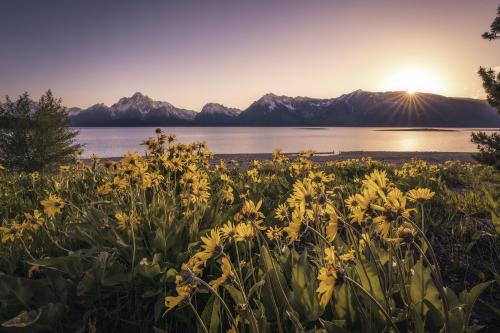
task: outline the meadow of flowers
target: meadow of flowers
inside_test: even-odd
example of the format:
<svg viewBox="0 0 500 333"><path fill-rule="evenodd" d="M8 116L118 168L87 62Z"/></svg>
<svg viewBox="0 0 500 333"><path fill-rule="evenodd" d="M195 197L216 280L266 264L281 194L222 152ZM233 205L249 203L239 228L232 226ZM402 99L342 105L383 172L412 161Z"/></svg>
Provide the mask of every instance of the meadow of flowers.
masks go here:
<svg viewBox="0 0 500 333"><path fill-rule="evenodd" d="M481 299L482 311L500 312L492 302L498 294L500 208L499 173L488 167L450 162L438 165L413 160L399 168L368 159L317 164L311 160L312 152L303 152L292 159L275 150L271 161L255 161L245 169L232 162L214 162L204 143L179 144L174 137L157 130L156 135L144 142L146 154L131 153L116 161L101 161L96 155L90 162L64 166L48 174L10 172L0 168L0 331L13 332L290 332L474 332L482 328L475 318L479 295L491 295L485 301ZM443 240L462 246L457 250L475 254L477 261L468 265L467 285L450 284L448 263L456 261L455 250L437 252L443 245Z"/></svg>

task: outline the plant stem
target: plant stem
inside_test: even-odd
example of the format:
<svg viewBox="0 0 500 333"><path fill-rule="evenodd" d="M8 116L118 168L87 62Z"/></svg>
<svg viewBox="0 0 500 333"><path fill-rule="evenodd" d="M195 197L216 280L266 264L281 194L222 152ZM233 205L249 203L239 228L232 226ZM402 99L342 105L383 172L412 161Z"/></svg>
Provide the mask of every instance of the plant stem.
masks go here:
<svg viewBox="0 0 500 333"><path fill-rule="evenodd" d="M224 307L229 318L230 318L232 325L234 325L234 327L237 327L237 324L233 316L232 315L230 310L227 304L224 300L215 289L203 280L199 278L197 278L197 282L198 281L210 290L220 301Z"/></svg>
<svg viewBox="0 0 500 333"><path fill-rule="evenodd" d="M201 317L199 315L196 309L190 301L189 304L192 310L200 324L200 325L205 333L209 333L209 332Z"/></svg>
<svg viewBox="0 0 500 333"><path fill-rule="evenodd" d="M390 316L380 303L365 289L358 283L346 275L345 278L347 280L359 289L367 296L372 300L372 302L376 304L388 321L390 325L394 328L395 331L399 333L399 331L397 327Z"/></svg>

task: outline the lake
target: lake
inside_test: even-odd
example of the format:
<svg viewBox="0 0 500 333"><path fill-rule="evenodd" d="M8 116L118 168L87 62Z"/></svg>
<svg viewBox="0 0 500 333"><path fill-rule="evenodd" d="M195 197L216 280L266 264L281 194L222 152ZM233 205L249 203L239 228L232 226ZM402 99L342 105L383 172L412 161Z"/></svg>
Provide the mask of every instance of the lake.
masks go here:
<svg viewBox="0 0 500 333"><path fill-rule="evenodd" d="M429 131L393 131L386 128L345 127L309 128L287 127L161 127L166 133L176 133L179 142L190 143L194 141L206 141L211 152L221 154L244 153L268 153L277 148L281 148L285 152L296 152L307 149L312 149L318 152L328 153L346 151L398 151L471 152L476 150L475 146L470 142L470 133L479 129L465 129L458 128ZM87 157L94 153L102 157L111 157L120 156L127 152L144 150L140 143L154 134L155 127L86 127L76 129L80 131L78 142L85 145L83 157Z"/></svg>

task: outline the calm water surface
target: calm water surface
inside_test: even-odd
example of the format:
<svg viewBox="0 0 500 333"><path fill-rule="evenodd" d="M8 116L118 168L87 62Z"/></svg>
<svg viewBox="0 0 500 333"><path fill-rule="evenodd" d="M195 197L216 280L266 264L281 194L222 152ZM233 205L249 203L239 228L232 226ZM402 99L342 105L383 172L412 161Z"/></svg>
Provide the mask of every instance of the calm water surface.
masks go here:
<svg viewBox="0 0 500 333"><path fill-rule="evenodd" d="M221 154L228 153L269 153L275 148L282 148L284 152L296 152L307 149L312 149L318 152L364 151L424 151L447 152L466 152L475 151L475 146L470 143L470 133L478 129L451 129L454 131L377 131L383 128L364 128L334 127L322 128L258 127L164 127L163 130L168 133L175 133L179 141L183 143L190 143L194 141L207 141L210 151ZM93 153L106 157L120 156L129 151L143 151L143 147L138 144L154 134L154 127L125 127L95 128L87 127L77 128L80 132L77 140L85 146L84 157L88 157Z"/></svg>

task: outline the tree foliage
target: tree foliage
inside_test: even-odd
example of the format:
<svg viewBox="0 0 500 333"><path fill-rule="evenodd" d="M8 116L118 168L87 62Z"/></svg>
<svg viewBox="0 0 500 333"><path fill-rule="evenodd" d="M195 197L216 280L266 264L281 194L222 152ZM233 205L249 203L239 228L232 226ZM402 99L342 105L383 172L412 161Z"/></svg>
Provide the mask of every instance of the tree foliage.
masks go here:
<svg viewBox="0 0 500 333"><path fill-rule="evenodd" d="M474 159L482 164L491 165L500 170L500 135L497 133L493 133L489 135L484 132L477 132L472 134L471 141L477 145L479 152L473 155Z"/></svg>
<svg viewBox="0 0 500 333"><path fill-rule="evenodd" d="M49 169L58 164L70 162L81 147L75 140L78 132L68 127L69 120L66 109L62 105L60 99L55 99L50 89L36 102L32 101L26 92L14 101L7 96L5 103L0 105L0 162L10 169L28 171L41 171Z"/></svg>
<svg viewBox="0 0 500 333"><path fill-rule="evenodd" d="M487 95L487 99L490 105L496 108L500 114L500 72L496 72L492 69L488 69L481 67L478 72L483 81L483 86Z"/></svg>
<svg viewBox="0 0 500 333"><path fill-rule="evenodd" d="M473 132L471 141L478 146L479 153L473 155L474 159L481 163L494 166L500 170L500 135L497 133L493 133L489 135L483 132L479 132L474 134ZM492 69L488 69L484 67L480 67L478 73L482 80L489 104L497 109L500 114L500 72L498 73ZM490 31L486 32L482 35L483 38L491 41L493 40L500 39L500 5L497 10L497 15L490 26Z"/></svg>
<svg viewBox="0 0 500 333"><path fill-rule="evenodd" d="M497 10L497 15L495 19L493 21L490 26L490 31L484 33L482 36L485 39L492 40L500 38L500 5Z"/></svg>

